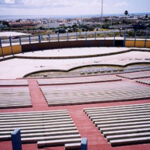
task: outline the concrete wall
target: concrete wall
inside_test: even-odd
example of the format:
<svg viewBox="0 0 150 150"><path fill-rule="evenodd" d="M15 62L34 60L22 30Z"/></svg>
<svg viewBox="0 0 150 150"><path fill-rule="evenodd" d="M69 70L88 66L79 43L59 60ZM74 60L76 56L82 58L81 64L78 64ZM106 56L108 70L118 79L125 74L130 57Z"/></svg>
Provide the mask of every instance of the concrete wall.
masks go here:
<svg viewBox="0 0 150 150"><path fill-rule="evenodd" d="M0 48L0 56L5 55L5 56L7 55L18 54L16 53L26 52L42 50L51 49L64 48L68 48L85 47L123 47L124 45L124 41L122 40L88 40L79 40L75 41L69 41L51 42L39 43L25 44L20 46L20 45L9 47L11 46ZM125 47L138 47L143 48L145 47L150 48L150 41L139 40L137 41L131 40L127 40L125 43Z"/></svg>
<svg viewBox="0 0 150 150"><path fill-rule="evenodd" d="M13 47L9 46L1 48L0 49L0 56L4 55L5 56L15 54L23 52L22 51L22 47L19 45L14 45L16 46L11 46Z"/></svg>
<svg viewBox="0 0 150 150"><path fill-rule="evenodd" d="M133 40L128 40L127 42L126 40L125 46L128 47L133 47L146 48L150 48L150 41L140 40L135 41Z"/></svg>
<svg viewBox="0 0 150 150"><path fill-rule="evenodd" d="M79 41L68 41L54 42L38 43L28 45L30 44L28 44L22 45L22 52L26 52L40 50L52 49L61 48L68 48L83 47L102 47L100 46L109 47L113 47L114 43L113 40L79 40L81 41L77 40ZM120 43L118 44L117 45L122 46L123 46L123 44L121 45Z"/></svg>

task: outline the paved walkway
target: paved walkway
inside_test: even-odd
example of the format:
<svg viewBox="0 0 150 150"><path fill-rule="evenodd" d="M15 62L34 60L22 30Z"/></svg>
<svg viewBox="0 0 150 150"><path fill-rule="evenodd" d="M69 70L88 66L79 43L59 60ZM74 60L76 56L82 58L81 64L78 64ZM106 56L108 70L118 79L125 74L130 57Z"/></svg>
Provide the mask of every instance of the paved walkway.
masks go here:
<svg viewBox="0 0 150 150"><path fill-rule="evenodd" d="M150 99L139 101L130 101L110 103L105 103L89 104L66 106L48 107L46 100L39 87L36 80L32 79L28 80L31 98L33 107L31 108L6 109L0 110L0 112L17 112L28 111L32 111L39 110L37 111L44 110L58 110L67 109L73 120L82 137L87 137L89 141L89 147L88 145L89 150L128 150L149 150L150 144L135 145L131 146L111 147L104 138L100 133L98 130L83 111L84 108L100 107L111 106L116 106L133 104L137 104L150 103ZM37 145L38 144L26 144L24 145L23 146L23 150L30 150L30 149L34 150L38 150ZM8 142L0 142L0 147L4 150L11 150L11 144L8 140ZM51 147L49 148L44 148L41 150L64 150L64 147ZM125 83L126 82L136 82L135 80L133 81L129 79L123 79ZM149 87L149 85L148 85L144 85L142 86ZM136 83L140 85L142 84L140 83ZM72 80L74 79L69 79Z"/></svg>

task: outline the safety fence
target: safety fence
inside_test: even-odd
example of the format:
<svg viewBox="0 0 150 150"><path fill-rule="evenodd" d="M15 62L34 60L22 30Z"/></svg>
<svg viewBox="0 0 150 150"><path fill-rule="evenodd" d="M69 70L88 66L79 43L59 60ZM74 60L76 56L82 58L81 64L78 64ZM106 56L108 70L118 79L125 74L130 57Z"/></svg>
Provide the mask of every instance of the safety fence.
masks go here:
<svg viewBox="0 0 150 150"><path fill-rule="evenodd" d="M9 55L13 55L18 53L25 52L33 51L50 49L61 48L85 47L133 47L150 48L150 36L149 31L143 31L133 32L132 30L124 31L115 30L113 31L106 31L90 32L70 33L60 34L60 33L49 35L51 34L45 35L41 35L33 36L29 35L28 37L15 37L17 38L10 37L6 39L0 39L0 56L5 57L3 56Z"/></svg>

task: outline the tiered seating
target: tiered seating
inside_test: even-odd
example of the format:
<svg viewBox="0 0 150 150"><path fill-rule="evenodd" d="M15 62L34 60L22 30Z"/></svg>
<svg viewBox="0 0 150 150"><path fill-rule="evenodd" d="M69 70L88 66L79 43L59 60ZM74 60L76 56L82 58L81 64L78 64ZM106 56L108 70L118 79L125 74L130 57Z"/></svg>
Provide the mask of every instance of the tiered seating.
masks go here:
<svg viewBox="0 0 150 150"><path fill-rule="evenodd" d="M146 78L148 79L144 79L136 80L136 82L137 82L150 85L150 78Z"/></svg>
<svg viewBox="0 0 150 150"><path fill-rule="evenodd" d="M8 113L1 113L0 116L1 120L0 121L0 139L1 141L10 140L11 137L10 133L16 128L20 128L21 130L21 137L22 143L37 143L38 147L57 146L62 146L70 144L70 148L76 145L76 144L80 145L81 143L81 138L75 125L71 118L66 110L59 110L55 111L42 111L28 112Z"/></svg>
<svg viewBox="0 0 150 150"><path fill-rule="evenodd" d="M112 146L119 146L133 144L137 144L150 142L150 104L136 104L134 105L119 106L109 107L104 107L90 108L84 109L85 112L101 132L107 140Z"/></svg>
<svg viewBox="0 0 150 150"><path fill-rule="evenodd" d="M150 87L146 87L141 84L142 85L135 83L131 82L127 82L121 81L122 82L117 81L119 82L111 82L99 83L89 84L73 85L65 86L64 84L63 89L61 85L53 86L42 86L41 88L46 98L48 105L52 106L55 105L60 105L79 104L89 103L108 102L113 101L113 102L117 101L130 100L149 98L150 98Z"/></svg>
<svg viewBox="0 0 150 150"><path fill-rule="evenodd" d="M0 80L0 86L27 86L28 84L27 80Z"/></svg>
<svg viewBox="0 0 150 150"><path fill-rule="evenodd" d="M30 98L29 89L26 87L20 87L22 88L16 87L8 87L6 88L0 88L0 108L10 108L25 107L30 107L32 106Z"/></svg>
<svg viewBox="0 0 150 150"><path fill-rule="evenodd" d="M50 79L38 79L39 86L40 85L48 85L63 84L67 84L80 83L84 83L88 82L86 83L93 82L107 82L114 81L118 81L122 80L120 78L113 75L105 75L107 76L103 76L87 77L83 77L85 78L81 77L67 78Z"/></svg>
<svg viewBox="0 0 150 150"><path fill-rule="evenodd" d="M141 78L150 77L150 71L144 71L140 72L128 73L117 75L120 77L122 77L130 79L136 79Z"/></svg>

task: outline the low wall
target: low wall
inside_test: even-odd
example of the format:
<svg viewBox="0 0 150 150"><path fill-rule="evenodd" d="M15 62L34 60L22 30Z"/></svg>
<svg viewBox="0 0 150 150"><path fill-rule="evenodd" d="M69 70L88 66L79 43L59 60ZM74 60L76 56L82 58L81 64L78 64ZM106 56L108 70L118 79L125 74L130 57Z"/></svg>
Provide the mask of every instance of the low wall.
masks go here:
<svg viewBox="0 0 150 150"><path fill-rule="evenodd" d="M125 42L125 46L128 47L133 47L146 48L150 48L150 41L138 40L139 41L129 40Z"/></svg>
<svg viewBox="0 0 150 150"><path fill-rule="evenodd" d="M23 52L22 51L22 46L18 45L14 45L16 46L11 46L13 47L9 46L1 48L0 49L0 56L2 56L5 55L3 56L11 55L19 53Z"/></svg>
<svg viewBox="0 0 150 150"><path fill-rule="evenodd" d="M15 54L23 52L27 52L34 51L50 49L65 48L69 48L86 47L125 47L138 47L143 48L145 47L150 48L150 41L140 40L136 41L132 40L126 40L124 43L124 40L78 40L76 41L64 41L50 42L38 43L26 44L13 46L9 46L1 48L0 49L0 56L3 56Z"/></svg>
<svg viewBox="0 0 150 150"><path fill-rule="evenodd" d="M30 45L28 44L22 45L22 52L26 52L40 50L52 49L61 48L68 48L83 47L102 47L100 46L109 47L113 47L114 45L114 41L112 40L82 40L78 41L68 41L52 42L40 43L30 44ZM118 46L123 46L123 43L122 45L117 43Z"/></svg>

